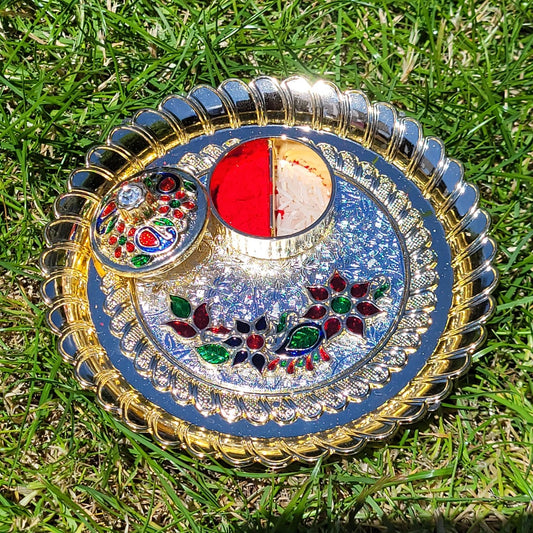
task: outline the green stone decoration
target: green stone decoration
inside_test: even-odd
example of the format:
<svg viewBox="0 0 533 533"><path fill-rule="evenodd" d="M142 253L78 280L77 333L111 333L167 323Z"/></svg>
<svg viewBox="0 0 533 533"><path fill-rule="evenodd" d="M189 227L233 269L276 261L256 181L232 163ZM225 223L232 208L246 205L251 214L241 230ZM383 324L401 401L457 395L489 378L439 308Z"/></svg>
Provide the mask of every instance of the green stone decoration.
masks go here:
<svg viewBox="0 0 533 533"><path fill-rule="evenodd" d="M124 245L126 243L127 239L127 237L123 235L119 238L118 243L120 245Z"/></svg>
<svg viewBox="0 0 533 533"><path fill-rule="evenodd" d="M163 218L160 218L153 221L154 224L158 226L172 226L174 225L172 221L167 218Z"/></svg>
<svg viewBox="0 0 533 533"><path fill-rule="evenodd" d="M183 181L184 187L185 189L191 192L195 192L196 191L196 187L195 184L186 180Z"/></svg>
<svg viewBox="0 0 533 533"><path fill-rule="evenodd" d="M206 344L196 348L197 353L199 354L202 359L211 364L220 364L224 363L229 360L230 355L228 351L220 345L216 344Z"/></svg>
<svg viewBox="0 0 533 533"><path fill-rule="evenodd" d="M153 182L151 178L149 177L148 177L144 179L144 183L147 188L150 189L152 188Z"/></svg>
<svg viewBox="0 0 533 533"><path fill-rule="evenodd" d="M181 203L179 200L171 200L169 204L171 208L176 208L180 207Z"/></svg>
<svg viewBox="0 0 533 533"><path fill-rule="evenodd" d="M376 293L382 296L390 290L390 280L383 276L377 277L371 282L364 282L378 288L360 298L350 298L347 294L355 285L349 283L336 271L332 277L338 284L342 282L342 287L335 296L326 288L315 297L313 292L309 290L318 310L314 321L301 322L309 316L309 310L300 318L294 310L282 312L272 329L269 325L269 320L266 315L249 322L235 318L233 327L229 328L223 324L213 327L206 302L202 303L194 310L188 298L176 295L169 295L171 311L175 317L186 321L167 322L166 326L171 326L177 334L186 339L191 339L200 333L199 338L194 345L194 349L205 362L215 365L220 365L233 360L232 368L246 362L250 363L263 375L263 368L272 371L282 367L289 375L301 369L313 372L316 363L327 362L331 359L324 346L333 337L346 331L364 337L364 320L367 315L372 316L383 311L372 302ZM363 322L363 334L359 333L353 319ZM350 314L354 300L361 317ZM255 337L260 337L262 342L254 347ZM274 353L268 354L269 346L273 346ZM327 298L320 299L325 291Z"/></svg>
<svg viewBox="0 0 533 533"><path fill-rule="evenodd" d="M179 318L188 318L191 313L191 306L187 299L177 296L170 295L171 305L171 309L174 315Z"/></svg>
<svg viewBox="0 0 533 533"><path fill-rule="evenodd" d="M279 318L279 322L276 328L276 332L279 333L285 330L285 329L287 325L287 320L288 314L289 313L285 312L281 314Z"/></svg>
<svg viewBox="0 0 533 533"><path fill-rule="evenodd" d="M136 267L140 267L145 265L149 262L150 262L151 258L149 255L145 254L140 254L131 258L131 263Z"/></svg>
<svg viewBox="0 0 533 533"><path fill-rule="evenodd" d="M118 217L115 216L108 224L107 228L106 229L105 234L107 234L111 232L117 223Z"/></svg>
<svg viewBox="0 0 533 533"><path fill-rule="evenodd" d="M382 297L388 292L390 288L390 283L386 282L378 288L374 293L374 299L376 300Z"/></svg>
<svg viewBox="0 0 533 533"><path fill-rule="evenodd" d="M333 311L339 314L345 314L349 312L351 308L351 302L348 298L342 297L335 297L331 303L331 307Z"/></svg>
<svg viewBox="0 0 533 533"><path fill-rule="evenodd" d="M306 326L300 328L296 331L293 334L289 344L288 343L287 349L291 350L298 349L305 349L309 348L318 341L320 335L320 331L317 327Z"/></svg>

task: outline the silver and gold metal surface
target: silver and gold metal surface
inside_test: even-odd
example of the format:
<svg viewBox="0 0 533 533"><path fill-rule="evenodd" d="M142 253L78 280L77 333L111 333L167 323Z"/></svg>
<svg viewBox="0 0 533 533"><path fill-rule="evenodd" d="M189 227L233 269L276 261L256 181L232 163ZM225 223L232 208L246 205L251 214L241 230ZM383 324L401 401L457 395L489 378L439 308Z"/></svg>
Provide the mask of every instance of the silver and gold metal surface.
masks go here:
<svg viewBox="0 0 533 533"><path fill-rule="evenodd" d="M195 456L215 456L239 467L255 462L279 469L294 461L312 462L328 454L354 454L368 442L390 438L401 424L417 421L449 395L453 380L464 373L485 334L484 325L494 307L491 293L498 279L492 263L495 252L487 214L479 208L479 190L464 180L462 164L446 155L441 140L424 136L419 124L385 103L370 103L363 91L342 91L326 80L312 84L298 76L279 81L262 76L249 83L228 79L217 89L198 85L185 96L168 96L156 110L139 111L130 122L111 131L106 143L87 152L85 167L71 173L67 191L56 200L53 220L45 230L47 248L41 258L43 297L50 307L48 318L63 357L73 366L80 385L95 389L99 403L136 431L150 432L163 446L180 445Z"/></svg>

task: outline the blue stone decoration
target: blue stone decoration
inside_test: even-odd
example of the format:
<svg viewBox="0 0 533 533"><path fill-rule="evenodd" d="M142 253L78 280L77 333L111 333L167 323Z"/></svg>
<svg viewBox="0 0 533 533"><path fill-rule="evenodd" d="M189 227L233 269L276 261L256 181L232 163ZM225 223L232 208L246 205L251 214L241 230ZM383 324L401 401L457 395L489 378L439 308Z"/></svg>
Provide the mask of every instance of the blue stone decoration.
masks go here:
<svg viewBox="0 0 533 533"><path fill-rule="evenodd" d="M102 216L107 206L107 204L100 212L96 220L96 225L95 223L96 231L102 236L106 231L109 222L111 217L116 213L117 209L116 205L109 213L104 216Z"/></svg>

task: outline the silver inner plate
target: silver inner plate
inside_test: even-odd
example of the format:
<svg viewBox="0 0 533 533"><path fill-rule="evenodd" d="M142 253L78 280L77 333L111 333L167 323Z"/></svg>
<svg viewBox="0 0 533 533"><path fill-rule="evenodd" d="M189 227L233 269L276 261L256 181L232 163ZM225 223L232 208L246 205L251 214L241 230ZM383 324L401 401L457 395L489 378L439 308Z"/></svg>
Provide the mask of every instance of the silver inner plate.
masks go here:
<svg viewBox="0 0 533 533"><path fill-rule="evenodd" d="M207 234L196 256L200 259L189 271L173 279L157 283L136 281L137 304L145 329L171 364L178 365L192 375L219 387L225 387L245 393L283 393L321 385L368 359L387 340L402 309L407 275L401 241L392 220L372 198L344 179L337 177L339 192L335 204L336 215L333 227L313 250L288 259L273 261L254 259L236 252ZM349 283L362 282L384 276L390 280L390 291L379 307L386 311L377 318L366 320L365 340L345 332L331 340L326 346L331 361L316 363L312 372L303 370L292 373L264 371L261 375L252 365L232 365L231 360L222 365L207 365L194 349L198 342L185 342L165 324L175 318L170 309L170 294L186 298L194 308L205 302L210 306L213 323L232 328L235 319L254 322L263 315L275 323L283 312L294 311L301 317L312 304L306 286L328 286L328 281L336 269Z"/></svg>

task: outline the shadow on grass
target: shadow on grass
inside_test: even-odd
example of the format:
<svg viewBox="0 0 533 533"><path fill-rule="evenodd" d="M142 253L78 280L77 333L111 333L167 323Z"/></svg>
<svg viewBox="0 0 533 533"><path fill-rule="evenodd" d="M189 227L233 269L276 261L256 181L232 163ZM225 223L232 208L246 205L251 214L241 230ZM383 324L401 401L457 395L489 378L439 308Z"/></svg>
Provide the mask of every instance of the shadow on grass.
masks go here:
<svg viewBox="0 0 533 533"><path fill-rule="evenodd" d="M333 521L315 522L311 524L307 524L301 519L286 521L278 517L274 518L265 518L262 524L251 524L231 530L237 533L479 533L500 533L533 533L533 515L529 513L520 513L510 519L503 521L495 515L490 515L481 519L472 519L450 520L441 515L417 520L388 520L386 516L379 521L368 522L353 519Z"/></svg>

